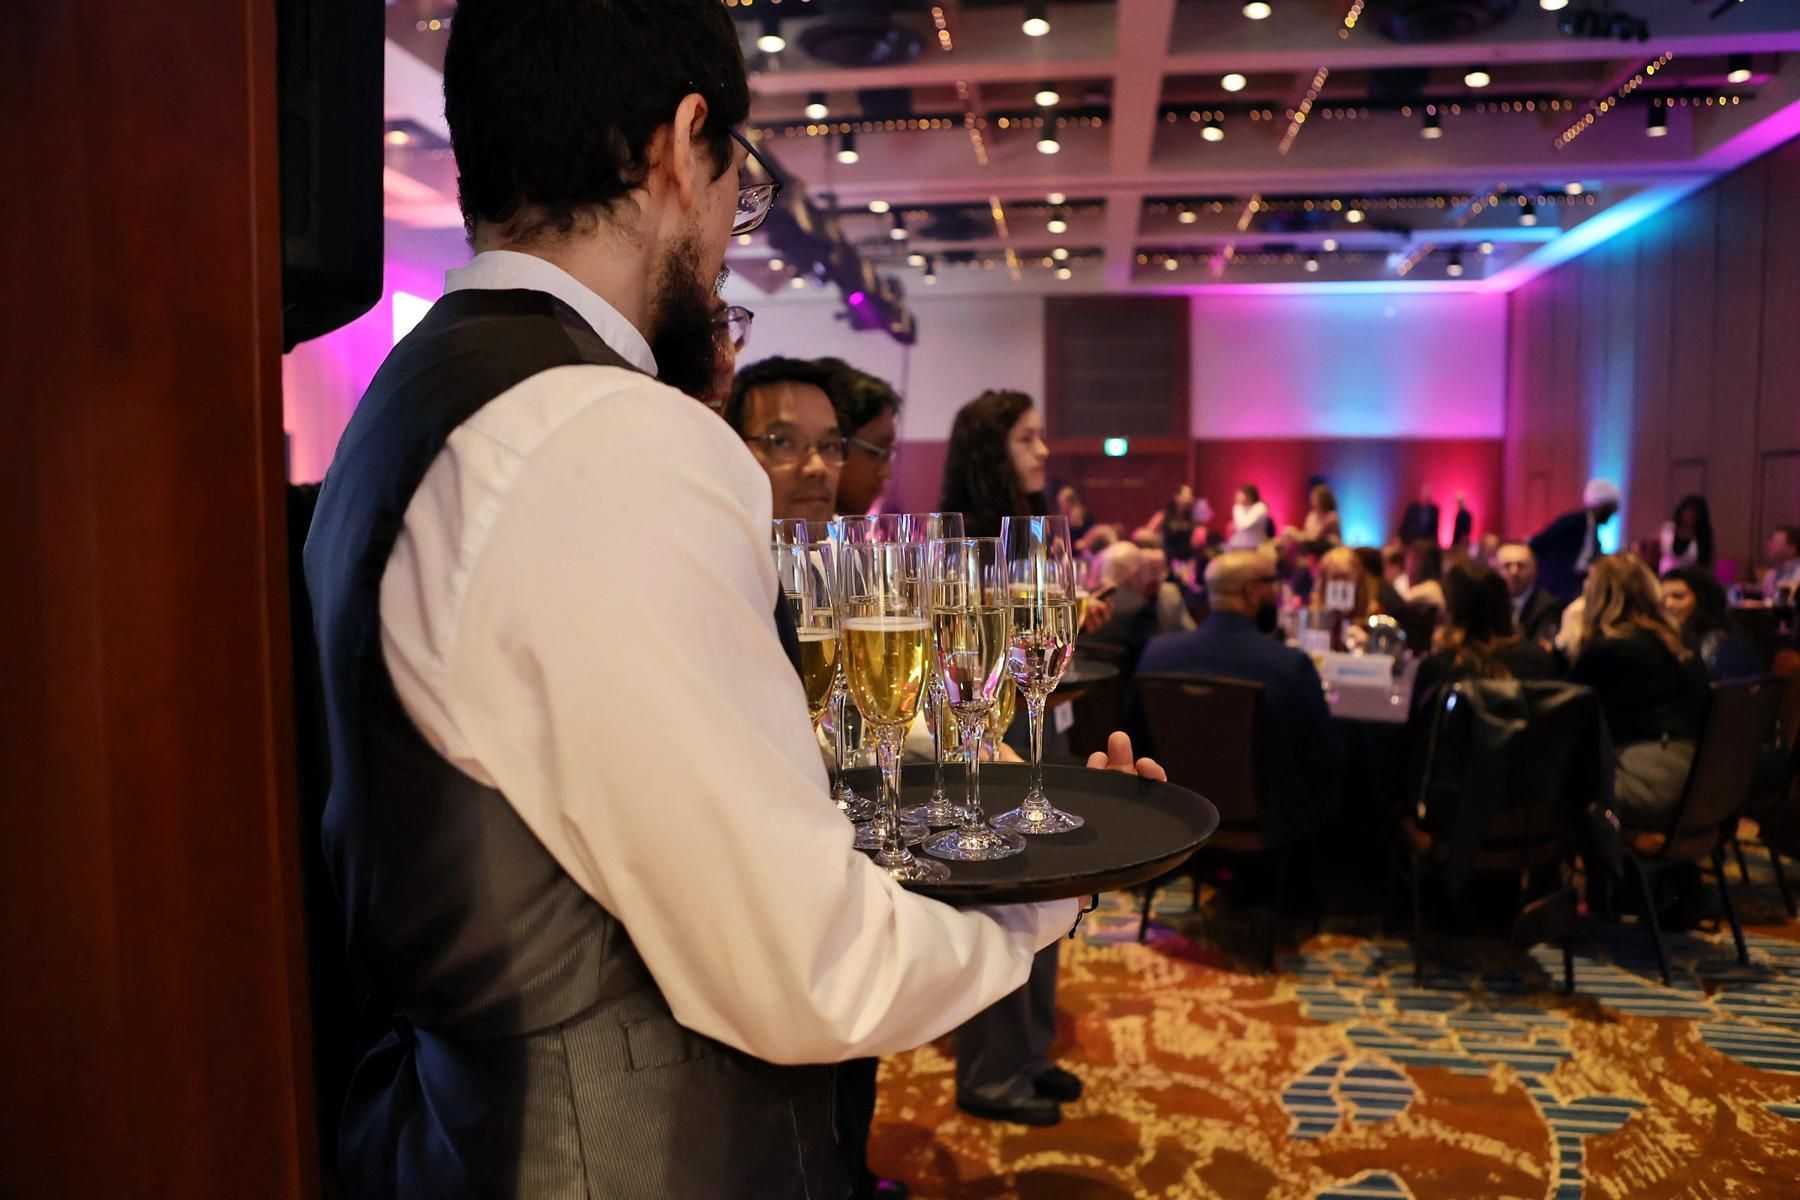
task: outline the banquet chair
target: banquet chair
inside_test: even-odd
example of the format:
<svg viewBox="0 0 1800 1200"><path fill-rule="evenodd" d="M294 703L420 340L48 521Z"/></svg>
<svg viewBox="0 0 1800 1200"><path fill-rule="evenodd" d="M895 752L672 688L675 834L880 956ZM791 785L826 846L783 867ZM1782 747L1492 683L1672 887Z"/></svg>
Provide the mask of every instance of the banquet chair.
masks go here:
<svg viewBox="0 0 1800 1200"><path fill-rule="evenodd" d="M1733 934L1740 963L1748 963L1748 951L1726 877L1724 852L1748 803L1758 749L1777 720L1783 692L1779 680L1761 678L1712 684L1707 713L1683 795L1665 830L1630 830L1622 840L1624 863L1639 882L1644 906L1644 920L1649 928L1664 984L1671 981L1665 947L1657 918L1651 877L1668 867L1711 859L1725 915Z"/></svg>
<svg viewBox="0 0 1800 1200"><path fill-rule="evenodd" d="M1068 750L1076 761L1084 763L1089 755L1097 751L1105 752L1110 733L1122 727L1122 698L1121 677L1115 676L1090 684L1082 685L1069 701L1073 723L1067 729Z"/></svg>
<svg viewBox="0 0 1800 1200"><path fill-rule="evenodd" d="M1600 795L1605 772L1600 707L1591 689L1566 683L1465 679L1444 687L1420 715L1408 810L1400 822L1400 849L1407 859L1415 983L1424 984L1422 890L1428 876L1439 879L1453 904L1460 902L1468 884L1476 877L1511 878L1518 883L1520 903L1510 929L1515 946L1553 939L1562 942L1565 991L1573 991L1573 933L1578 905L1571 866L1577 843L1577 814Z"/></svg>
<svg viewBox="0 0 1800 1200"><path fill-rule="evenodd" d="M1196 883L1205 862L1222 857L1273 857L1276 874L1275 893L1262 955L1265 969L1272 968L1281 917L1299 844L1271 845L1264 836L1258 750L1262 687L1259 683L1227 678L1171 673L1140 673L1136 679L1143 720L1149 731L1156 755L1172 783L1191 789L1209 800L1219 812L1219 827L1200 852L1178 869L1144 886L1138 941L1145 939L1155 892L1176 876L1185 874Z"/></svg>

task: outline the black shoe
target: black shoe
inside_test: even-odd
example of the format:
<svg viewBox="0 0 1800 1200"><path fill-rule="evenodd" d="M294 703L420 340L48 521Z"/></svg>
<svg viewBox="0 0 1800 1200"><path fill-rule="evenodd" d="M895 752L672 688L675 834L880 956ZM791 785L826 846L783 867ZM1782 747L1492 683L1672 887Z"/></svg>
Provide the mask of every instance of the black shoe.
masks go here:
<svg viewBox="0 0 1800 1200"><path fill-rule="evenodd" d="M1066 1070L1053 1066L1035 1078L1034 1086L1039 1095L1060 1103L1071 1103L1079 1099L1084 1091L1081 1078Z"/></svg>
<svg viewBox="0 0 1800 1200"><path fill-rule="evenodd" d="M1061 1110L1058 1102L1043 1096L1037 1096L1015 1103L1002 1103L984 1102L974 1097L958 1095L957 1106L969 1114L985 1119L1041 1127L1055 1126L1061 1119Z"/></svg>

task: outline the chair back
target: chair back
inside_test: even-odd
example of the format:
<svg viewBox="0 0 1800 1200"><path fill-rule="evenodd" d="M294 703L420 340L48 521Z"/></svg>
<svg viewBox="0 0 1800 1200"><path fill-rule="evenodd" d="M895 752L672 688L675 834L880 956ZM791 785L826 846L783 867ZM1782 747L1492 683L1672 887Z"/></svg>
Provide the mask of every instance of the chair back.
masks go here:
<svg viewBox="0 0 1800 1200"><path fill-rule="evenodd" d="M1592 690L1573 684L1469 679L1450 684L1423 717L1414 817L1430 835L1431 846L1445 866L1447 883L1455 894L1471 873L1527 872L1561 858L1570 850L1575 832L1574 816L1599 792L1605 766L1600 748L1601 711Z"/></svg>
<svg viewBox="0 0 1800 1200"><path fill-rule="evenodd" d="M1711 851L1728 828L1734 827L1748 802L1759 751L1776 728L1783 694L1782 682L1771 677L1715 683L1711 687L1707 714L1680 806L1660 854L1667 859L1691 859Z"/></svg>
<svg viewBox="0 0 1800 1200"><path fill-rule="evenodd" d="M1431 653L1433 638L1440 616L1440 610L1434 606L1418 602L1407 602L1390 614L1398 625L1405 638L1408 649L1419 656Z"/></svg>
<svg viewBox="0 0 1800 1200"><path fill-rule="evenodd" d="M1123 727L1121 708L1123 692L1119 675L1084 686L1070 702L1072 721L1067 733L1069 752L1082 761L1096 751L1105 751L1112 732Z"/></svg>
<svg viewBox="0 0 1800 1200"><path fill-rule="evenodd" d="M1261 835L1261 798L1257 760L1262 686L1254 682L1213 676L1152 672L1135 677L1143 713L1160 764L1167 770L1170 781L1204 795L1219 811L1221 832Z"/></svg>

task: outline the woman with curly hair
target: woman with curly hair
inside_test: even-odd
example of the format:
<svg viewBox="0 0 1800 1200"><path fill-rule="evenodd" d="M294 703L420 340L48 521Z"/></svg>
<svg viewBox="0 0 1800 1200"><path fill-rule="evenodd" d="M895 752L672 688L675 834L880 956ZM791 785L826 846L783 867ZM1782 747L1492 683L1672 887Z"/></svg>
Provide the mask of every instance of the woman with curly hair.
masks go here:
<svg viewBox="0 0 1800 1200"><path fill-rule="evenodd" d="M939 511L962 512L968 537L998 537L1002 517L1048 514L1045 492L1048 453L1043 417L1028 394L1008 390L988 390L964 406L956 415L948 447Z"/></svg>

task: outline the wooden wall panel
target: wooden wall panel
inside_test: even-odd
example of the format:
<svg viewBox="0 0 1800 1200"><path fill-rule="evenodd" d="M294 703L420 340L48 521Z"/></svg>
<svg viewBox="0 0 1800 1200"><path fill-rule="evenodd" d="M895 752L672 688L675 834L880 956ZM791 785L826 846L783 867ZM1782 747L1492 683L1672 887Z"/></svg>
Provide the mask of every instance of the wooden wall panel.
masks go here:
<svg viewBox="0 0 1800 1200"><path fill-rule="evenodd" d="M1509 379L1505 465L1512 532L1527 534L1573 502L1590 465L1616 460L1628 493L1620 544L1654 536L1682 493L1699 491L1711 501L1720 556L1750 567L1771 524L1800 520L1800 497L1794 496L1800 435L1800 225L1787 218L1800 198L1800 140L1695 193L1682 203L1518 289L1509 303Z"/></svg>
<svg viewBox="0 0 1800 1200"><path fill-rule="evenodd" d="M192 0L180 5L114 5L95 0L14 0L0 7L0 76L13 103L0 110L0 258L0 394L8 431L0 440L0 545L17 572L0 594L0 962L0 1050L10 1094L0 1132L0 1197L110 1196L285 1200L315 1193L293 807L280 376L281 319L273 7L262 0Z"/></svg>

